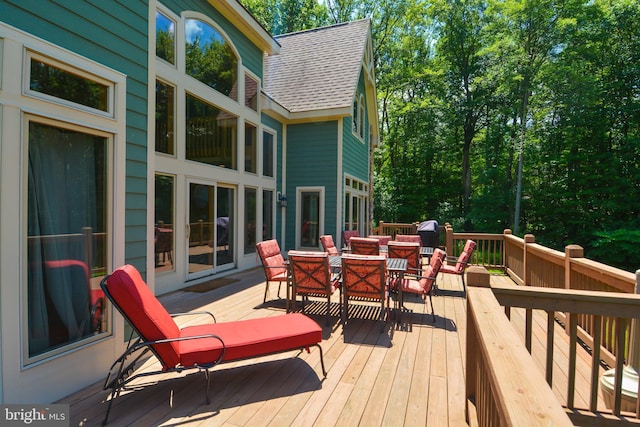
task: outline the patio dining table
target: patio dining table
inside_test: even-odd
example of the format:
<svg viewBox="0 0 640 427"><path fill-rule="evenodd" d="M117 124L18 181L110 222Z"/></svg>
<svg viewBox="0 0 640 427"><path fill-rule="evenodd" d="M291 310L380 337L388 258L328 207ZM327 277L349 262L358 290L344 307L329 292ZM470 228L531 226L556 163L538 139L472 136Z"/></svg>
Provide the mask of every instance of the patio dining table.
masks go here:
<svg viewBox="0 0 640 427"><path fill-rule="evenodd" d="M404 274L407 270L408 263L406 259L400 258L386 258L386 268L391 278L397 279L400 284L403 279ZM285 260L285 265L288 271L289 279L287 283L286 300L286 308L287 312L293 309L293 303L291 300L291 289L293 285L290 268L289 260ZM331 255L329 258L329 264L332 271L339 273L342 267L342 257L339 255ZM398 301L402 301L402 286L397 288L398 296L395 302L395 311L402 308ZM433 249L431 248L431 254L433 253Z"/></svg>
<svg viewBox="0 0 640 427"><path fill-rule="evenodd" d="M424 246L420 246L420 256L423 257L429 257L433 255L434 249L433 247ZM381 245L380 248L380 252L383 253L387 253L388 249L387 245ZM342 252L348 253L350 252L350 248L346 247L342 247Z"/></svg>

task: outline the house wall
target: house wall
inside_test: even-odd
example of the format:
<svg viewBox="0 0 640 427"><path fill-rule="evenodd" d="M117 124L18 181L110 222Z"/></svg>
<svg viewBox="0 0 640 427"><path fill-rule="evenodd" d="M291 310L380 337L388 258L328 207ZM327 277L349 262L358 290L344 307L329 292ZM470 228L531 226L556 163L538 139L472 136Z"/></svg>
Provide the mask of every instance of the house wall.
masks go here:
<svg viewBox="0 0 640 427"><path fill-rule="evenodd" d="M126 261L134 265L144 274L146 267L146 204L147 112L147 74L148 2L144 0L127 1L126 6L116 2L95 2L91 4L74 0L38 0L37 4L19 0L3 1L1 21L90 59L126 74L127 78L127 111L126 115L127 129L127 160L126 175L127 183L126 206Z"/></svg>
<svg viewBox="0 0 640 427"><path fill-rule="evenodd" d="M288 205L286 209L286 238L284 250L294 249L296 245L296 211L297 207L296 188L300 186L309 187L324 187L324 233L335 235L336 226L335 215L337 207L337 189L341 188L336 180L337 172L338 140L338 121L326 121L291 125L287 126L286 191Z"/></svg>
<svg viewBox="0 0 640 427"><path fill-rule="evenodd" d="M101 335L83 347L76 347L29 365L24 364L26 317L22 314L28 309L25 300L26 279L23 255L27 253L23 243L24 222L27 216L19 200L27 185L9 171L19 168L23 161L18 137L25 113L64 120L74 116L30 100L20 94L22 57L25 47L58 60L67 61L79 67L88 66L87 72L104 72L117 78L114 117L103 130L114 135L110 174L114 187L113 211L109 215L113 229L110 263L132 263L145 274L147 226L147 83L148 5L147 1L107 2L80 2L76 0L41 0L33 2L16 1L2 1L0 20L0 40L4 38L3 59L0 63L5 93L16 94L0 101L2 168L0 175L2 194L0 233L3 242L0 251L0 323L2 346L0 403L44 403L51 402L103 378L106 370L115 357L114 337ZM92 118L80 111L76 116L80 124Z"/></svg>

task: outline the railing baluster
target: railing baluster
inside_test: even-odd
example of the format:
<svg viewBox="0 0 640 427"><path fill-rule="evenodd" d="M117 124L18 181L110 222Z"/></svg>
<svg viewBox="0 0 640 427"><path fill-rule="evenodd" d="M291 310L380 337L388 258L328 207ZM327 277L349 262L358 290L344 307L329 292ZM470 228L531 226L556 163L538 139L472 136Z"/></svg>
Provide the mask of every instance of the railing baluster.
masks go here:
<svg viewBox="0 0 640 427"><path fill-rule="evenodd" d="M621 410L622 388L622 379L624 359L623 355L625 343L624 339L626 327L626 319L620 318L615 318L615 326L617 346L617 352L615 376L615 394L614 407L613 411L614 415L619 415Z"/></svg>
<svg viewBox="0 0 640 427"><path fill-rule="evenodd" d="M570 409L574 409L576 368L577 340L577 315L574 313L569 313L569 331L570 335L569 356L568 379L567 407Z"/></svg>
<svg viewBox="0 0 640 427"><path fill-rule="evenodd" d="M550 387L552 386L553 368L554 343L555 321L555 311L547 311L547 343L546 366L546 380Z"/></svg>
<svg viewBox="0 0 640 427"><path fill-rule="evenodd" d="M597 411L598 393L599 377L600 355L602 336L602 317L596 314L593 318L593 339L592 358L591 381L590 404L590 411Z"/></svg>
<svg viewBox="0 0 640 427"><path fill-rule="evenodd" d="M531 355L532 351L532 309L526 309L525 326L525 345L527 350Z"/></svg>

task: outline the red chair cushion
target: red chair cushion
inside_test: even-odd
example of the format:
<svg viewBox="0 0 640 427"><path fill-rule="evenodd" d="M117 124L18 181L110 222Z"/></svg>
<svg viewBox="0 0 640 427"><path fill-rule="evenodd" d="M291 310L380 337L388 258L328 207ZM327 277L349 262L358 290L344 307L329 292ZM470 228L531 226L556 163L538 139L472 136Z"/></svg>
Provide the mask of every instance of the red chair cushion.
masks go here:
<svg viewBox="0 0 640 427"><path fill-rule="evenodd" d="M130 319L145 341L176 338L180 336L180 331L174 320L151 291L141 277L137 269L129 264L115 270L107 280L108 289L114 301ZM154 348L165 368L172 368L180 363L179 348L177 342L155 345Z"/></svg>
<svg viewBox="0 0 640 427"><path fill-rule="evenodd" d="M256 245L258 253L265 268L265 274L268 280L278 280L282 277L286 278L286 267L284 267L284 258L281 253L279 245L276 240L268 240L260 242Z"/></svg>
<svg viewBox="0 0 640 427"><path fill-rule="evenodd" d="M255 357L268 354L307 347L322 342L322 329L315 321L301 313L293 313L279 316L231 322L186 327L180 331L180 336L184 337L208 334L220 335L226 346L223 362ZM191 340L180 341L181 363L185 366L209 363L219 357L222 346L218 340L212 339L195 339Z"/></svg>

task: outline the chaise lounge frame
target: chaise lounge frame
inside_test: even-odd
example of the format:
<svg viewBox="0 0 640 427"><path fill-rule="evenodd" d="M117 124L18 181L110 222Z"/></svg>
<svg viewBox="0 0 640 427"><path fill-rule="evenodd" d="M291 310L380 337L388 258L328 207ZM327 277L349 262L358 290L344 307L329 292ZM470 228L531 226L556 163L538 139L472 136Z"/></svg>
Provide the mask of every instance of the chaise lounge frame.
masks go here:
<svg viewBox="0 0 640 427"><path fill-rule="evenodd" d="M303 314L296 313L264 318L222 323L217 323L214 314L205 311L169 314L147 287L134 266L125 265L103 279L100 285L108 299L132 327L126 349L111 365L104 383L103 390L110 390L108 407L102 425L106 425L113 402L120 394L122 390L128 390L127 385L137 378L155 375L196 369L203 372L206 378L205 399L210 404L209 390L210 382L210 369L221 363L248 359L295 350L310 352L310 346L318 347L323 377L327 377L321 345L322 329L312 320ZM117 301L109 288L109 281L116 273L132 279L135 292L139 292L141 300L146 299L156 306L157 310L165 310L161 314L173 318L186 315L208 315L212 317L213 324L196 326L202 328L209 328L220 333L207 333L157 339L146 339L143 329L145 325L140 326ZM179 363L171 367L158 349L159 345L170 345L181 341L214 339L218 344L205 349L215 356L203 363L202 360L186 366ZM252 342L237 342L239 334L229 335L229 329L244 331L250 338L259 323L266 325L271 335L256 341L254 336ZM162 370L134 373L136 365L150 352L162 363ZM303 341L294 345L297 331L289 332L283 326L285 318L288 325L303 323L301 332L299 327L297 332ZM224 340L231 342L236 351L236 355L229 355L229 348ZM256 349L261 347L268 348L267 352ZM146 304L141 311L147 308Z"/></svg>

